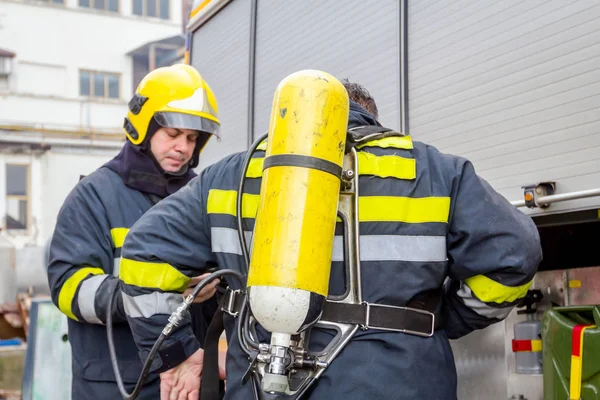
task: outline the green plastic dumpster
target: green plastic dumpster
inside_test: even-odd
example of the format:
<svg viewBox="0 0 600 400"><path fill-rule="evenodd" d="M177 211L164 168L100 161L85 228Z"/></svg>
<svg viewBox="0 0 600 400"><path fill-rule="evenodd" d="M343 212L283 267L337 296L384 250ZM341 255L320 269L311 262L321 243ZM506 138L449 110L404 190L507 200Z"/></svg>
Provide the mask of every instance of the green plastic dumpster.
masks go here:
<svg viewBox="0 0 600 400"><path fill-rule="evenodd" d="M600 306L575 306L573 307L556 307L545 312L542 327L544 400L566 400L571 399L570 394L571 364L573 348L573 331L576 326L585 325L596 325L596 328L587 328L583 334L583 344L581 348L582 365L581 376L581 389L580 400L600 400Z"/></svg>

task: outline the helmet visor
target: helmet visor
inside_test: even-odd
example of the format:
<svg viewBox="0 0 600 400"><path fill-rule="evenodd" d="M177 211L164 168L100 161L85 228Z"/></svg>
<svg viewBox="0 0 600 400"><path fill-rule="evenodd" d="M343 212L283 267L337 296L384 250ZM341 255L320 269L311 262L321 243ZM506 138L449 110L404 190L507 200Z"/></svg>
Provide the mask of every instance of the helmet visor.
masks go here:
<svg viewBox="0 0 600 400"><path fill-rule="evenodd" d="M203 132L214 135L218 137L220 128L219 124L209 119L198 116L175 112L159 112L154 115L154 117L157 123L163 127L182 129L189 129Z"/></svg>

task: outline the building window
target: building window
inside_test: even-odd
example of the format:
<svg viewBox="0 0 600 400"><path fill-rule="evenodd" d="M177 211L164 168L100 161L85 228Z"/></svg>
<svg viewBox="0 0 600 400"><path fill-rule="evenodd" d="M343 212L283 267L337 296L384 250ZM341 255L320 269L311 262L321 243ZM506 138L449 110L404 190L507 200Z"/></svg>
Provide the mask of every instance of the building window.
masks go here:
<svg viewBox="0 0 600 400"><path fill-rule="evenodd" d="M6 164L6 228L10 230L24 230L28 229L29 221L29 206L30 202L29 197L29 165L11 164Z"/></svg>
<svg viewBox="0 0 600 400"><path fill-rule="evenodd" d="M157 17L163 19L170 19L170 0L133 0L133 14L136 15L150 17Z"/></svg>
<svg viewBox="0 0 600 400"><path fill-rule="evenodd" d="M64 0L38 0L45 3L57 4L64 5Z"/></svg>
<svg viewBox="0 0 600 400"><path fill-rule="evenodd" d="M118 74L80 70L80 96L120 99L120 75Z"/></svg>
<svg viewBox="0 0 600 400"><path fill-rule="evenodd" d="M178 51L181 47L170 45L162 45L151 44L143 50L132 55L133 59L133 70L132 89L134 93L137 87L143 78L151 71L158 68L172 64L173 60L176 60L178 55Z"/></svg>
<svg viewBox="0 0 600 400"><path fill-rule="evenodd" d="M119 12L119 0L79 0L79 7L86 8L90 8L98 10L114 12Z"/></svg>
<svg viewBox="0 0 600 400"><path fill-rule="evenodd" d="M0 76L9 76L12 70L12 57L5 57L0 55Z"/></svg>
<svg viewBox="0 0 600 400"><path fill-rule="evenodd" d="M12 71L13 59L15 57L15 53L6 50L0 49L0 92L6 92L9 88L9 77Z"/></svg>

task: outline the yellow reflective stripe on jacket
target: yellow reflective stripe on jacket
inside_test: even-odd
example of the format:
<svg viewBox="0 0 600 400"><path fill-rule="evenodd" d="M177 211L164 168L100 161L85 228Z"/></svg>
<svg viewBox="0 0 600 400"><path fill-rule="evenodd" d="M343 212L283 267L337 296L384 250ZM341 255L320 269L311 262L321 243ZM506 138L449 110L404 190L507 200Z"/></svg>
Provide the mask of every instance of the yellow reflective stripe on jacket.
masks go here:
<svg viewBox="0 0 600 400"><path fill-rule="evenodd" d="M413 144L411 136L405 136L401 137L397 136L391 136L380 139L372 140L362 144L356 146L357 150L358 149L365 147L395 148L400 149L404 149L408 150L413 149Z"/></svg>
<svg viewBox="0 0 600 400"><path fill-rule="evenodd" d="M164 291L174 291L182 293L187 288L190 278L185 275L169 264L165 263L144 262L125 258L121 258L119 277L126 284L149 288L160 289Z"/></svg>
<svg viewBox="0 0 600 400"><path fill-rule="evenodd" d="M359 198L359 217L361 222L400 222L413 223L436 222L448 223L450 204L450 197L435 197L415 198L388 196L366 196ZM233 190L210 189L208 198L207 214L225 214L236 216L235 204L237 191ZM258 209L259 195L243 194L242 207L242 218L255 218Z"/></svg>
<svg viewBox="0 0 600 400"><path fill-rule="evenodd" d="M261 158L252 158L249 163L248 169L246 173L246 177L249 178L258 178L262 177L263 173L263 166L264 158L260 157Z"/></svg>
<svg viewBox="0 0 600 400"><path fill-rule="evenodd" d="M70 318L77 321L78 320L72 311L72 303L80 283L89 275L98 275L106 273L101 268L89 267L83 267L78 270L64 282L60 290L58 298L58 306L61 311Z"/></svg>
<svg viewBox="0 0 600 400"><path fill-rule="evenodd" d="M435 222L446 223L448 222L450 206L450 197L432 197L416 198L389 196L361 196L359 199L359 220L362 222L394 222L417 223Z"/></svg>
<svg viewBox="0 0 600 400"><path fill-rule="evenodd" d="M358 159L358 169L359 175L370 175L385 178L391 177L399 179L416 179L416 160L393 155L377 156L373 154L362 151L357 153Z"/></svg>
<svg viewBox="0 0 600 400"><path fill-rule="evenodd" d="M207 214L227 214L237 216L236 209L237 190L228 190L210 189L207 202ZM257 213L259 200L259 195L255 195L244 193L242 197L242 218L255 218Z"/></svg>
<svg viewBox="0 0 600 400"><path fill-rule="evenodd" d="M267 146L267 142L265 139L264 141L260 143L256 149L259 150L266 151Z"/></svg>
<svg viewBox="0 0 600 400"><path fill-rule="evenodd" d="M416 179L416 160L393 155L378 156L367 152L357 152L358 157L359 175L370 175L385 178L391 177L399 179ZM246 175L247 178L260 178L263 174L263 166L264 158L251 158Z"/></svg>
<svg viewBox="0 0 600 400"><path fill-rule="evenodd" d="M476 296L480 300L487 303L499 303L512 302L523 297L524 297L532 283L532 281L520 286L505 286L483 275L478 275L467 279L466 278L465 282Z"/></svg>
<svg viewBox="0 0 600 400"><path fill-rule="evenodd" d="M114 247L117 248L121 248L123 245L125 238L129 231L129 228L114 228L110 230L110 231Z"/></svg>

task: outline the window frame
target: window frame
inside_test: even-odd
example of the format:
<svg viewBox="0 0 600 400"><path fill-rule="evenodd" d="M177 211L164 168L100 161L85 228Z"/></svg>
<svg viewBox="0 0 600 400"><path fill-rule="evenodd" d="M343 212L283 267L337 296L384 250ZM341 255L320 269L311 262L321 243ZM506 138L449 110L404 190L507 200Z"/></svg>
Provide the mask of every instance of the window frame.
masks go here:
<svg viewBox="0 0 600 400"><path fill-rule="evenodd" d="M171 21L171 0L166 0L168 3L168 15L164 19L160 14L161 4L161 0L155 0L155 8L156 16L149 16L147 13L147 6L148 0L140 0L142 3L142 14L136 14L134 8L134 0L130 3L132 4L132 14L139 17L150 18L154 18L159 19L165 21Z"/></svg>
<svg viewBox="0 0 600 400"><path fill-rule="evenodd" d="M7 77L12 74L13 68L13 57L5 56L0 56L0 77Z"/></svg>
<svg viewBox="0 0 600 400"><path fill-rule="evenodd" d="M104 0L105 2L105 8L103 9L99 9L94 7L94 2L97 0L88 0L90 5L89 7L82 6L81 4L81 0L77 0L77 7L82 9L91 10L97 12L104 12L108 13L112 15L121 15L122 13L122 4L121 0L116 0L117 2L117 6L118 6L116 11L109 10L108 7L110 0ZM48 1L52 1L54 0L50 0Z"/></svg>
<svg viewBox="0 0 600 400"><path fill-rule="evenodd" d="M119 100L122 98L122 74L120 73L108 72L95 70L85 69L79 69L79 96L92 99ZM95 75L104 75L104 96L96 96L94 93L94 79ZM109 76L117 77L118 81L118 97L113 97L109 96ZM82 94L81 78L81 74L85 72L89 74L90 78L89 83L89 95Z"/></svg>
<svg viewBox="0 0 600 400"><path fill-rule="evenodd" d="M31 228L32 218L31 214L32 210L31 197L32 199L31 188L31 163L15 161L6 161L4 164L4 174L6 178L6 182L4 190L4 205L3 228L7 231L15 233L25 233L29 232ZM9 195L7 190L8 188L8 166L25 166L27 171L26 174L26 195ZM26 202L26 211L27 215L25 223L26 225L25 229L19 229L9 228L7 223L8 209L8 203L11 198L18 201L25 200Z"/></svg>
<svg viewBox="0 0 600 400"><path fill-rule="evenodd" d="M66 7L66 0L30 0L28 1L32 2L51 5L51 6Z"/></svg>

